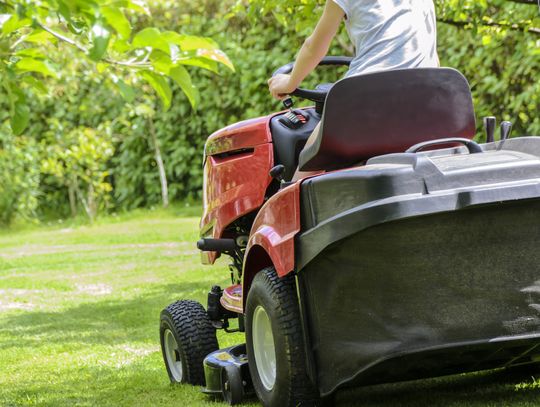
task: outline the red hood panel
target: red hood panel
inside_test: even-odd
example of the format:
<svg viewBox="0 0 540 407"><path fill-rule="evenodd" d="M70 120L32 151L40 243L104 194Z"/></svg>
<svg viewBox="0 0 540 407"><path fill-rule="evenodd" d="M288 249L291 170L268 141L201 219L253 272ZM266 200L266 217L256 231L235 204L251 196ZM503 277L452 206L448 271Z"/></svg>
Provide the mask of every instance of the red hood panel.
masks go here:
<svg viewBox="0 0 540 407"><path fill-rule="evenodd" d="M247 148L252 148L258 145L271 142L271 135L269 129L269 123L271 116L259 117L261 118L252 119L233 124L212 134L208 139L205 148L205 155L208 156L219 154L230 151L239 150Z"/></svg>
<svg viewBox="0 0 540 407"><path fill-rule="evenodd" d="M272 180L268 173L273 165L273 146L269 126L270 116L241 122L227 127L215 133L209 137L205 150L206 156L204 172L203 198L204 210L200 225L200 234L206 237L221 238L226 228L239 218L260 208L264 203L266 191ZM216 258L216 253L203 253L203 263L213 263ZM229 155L221 154L235 150L238 153Z"/></svg>

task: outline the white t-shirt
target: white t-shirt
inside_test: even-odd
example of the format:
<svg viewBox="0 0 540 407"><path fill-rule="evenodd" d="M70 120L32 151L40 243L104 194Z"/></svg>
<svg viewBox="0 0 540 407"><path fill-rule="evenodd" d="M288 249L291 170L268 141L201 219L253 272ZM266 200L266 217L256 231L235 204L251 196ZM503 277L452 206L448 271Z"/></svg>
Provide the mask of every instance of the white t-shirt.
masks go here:
<svg viewBox="0 0 540 407"><path fill-rule="evenodd" d="M348 71L347 76L376 71L407 68L426 67L438 67L439 63L436 45L437 40L434 4L432 0L332 0L342 8L346 15L345 23L351 40L355 46L356 54Z"/></svg>

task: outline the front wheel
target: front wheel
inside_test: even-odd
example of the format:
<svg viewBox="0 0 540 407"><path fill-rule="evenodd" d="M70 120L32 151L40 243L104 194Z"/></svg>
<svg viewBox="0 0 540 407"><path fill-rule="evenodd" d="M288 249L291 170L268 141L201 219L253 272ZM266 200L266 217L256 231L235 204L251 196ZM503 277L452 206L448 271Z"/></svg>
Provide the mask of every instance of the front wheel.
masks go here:
<svg viewBox="0 0 540 407"><path fill-rule="evenodd" d="M290 275L280 279L276 274L275 269L271 267L263 270L256 275L248 295L246 306L246 338L250 372L255 390L259 398L265 407L278 407L314 405L318 400L318 393L307 375L306 361L304 343L294 277Z"/></svg>
<svg viewBox="0 0 540 407"><path fill-rule="evenodd" d="M182 300L171 304L161 312L160 323L160 337L162 352L168 375L172 383L186 383L196 385L204 385L205 381L203 361L208 354L218 349L218 344L215 330L203 306L196 301Z"/></svg>

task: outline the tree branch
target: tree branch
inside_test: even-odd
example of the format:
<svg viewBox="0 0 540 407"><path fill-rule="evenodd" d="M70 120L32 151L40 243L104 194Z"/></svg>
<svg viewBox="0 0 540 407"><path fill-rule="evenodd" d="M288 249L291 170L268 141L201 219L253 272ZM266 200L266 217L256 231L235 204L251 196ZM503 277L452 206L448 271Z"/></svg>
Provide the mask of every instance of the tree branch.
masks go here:
<svg viewBox="0 0 540 407"><path fill-rule="evenodd" d="M38 26L45 31L52 35L56 38L73 46L77 48L81 51L85 53L89 52L88 51L85 47L73 40L59 33L40 23L37 23Z"/></svg>
<svg viewBox="0 0 540 407"><path fill-rule="evenodd" d="M514 31L518 31L526 33L531 33L540 36L540 28L532 27L528 27L518 24L508 24L493 22L482 22L478 24L480 26L497 27L509 29ZM470 25L474 25L476 23L472 21L459 21L441 18L436 20L442 23L451 25L456 26L462 28Z"/></svg>
<svg viewBox="0 0 540 407"><path fill-rule="evenodd" d="M56 38L75 47L84 53L88 55L88 49L82 45L71 39L59 33L40 23L37 23L38 26ZM107 58L103 58L103 61L108 63L112 65L115 65L140 69L147 69L153 66L145 61L140 62L128 61L118 61L113 59Z"/></svg>

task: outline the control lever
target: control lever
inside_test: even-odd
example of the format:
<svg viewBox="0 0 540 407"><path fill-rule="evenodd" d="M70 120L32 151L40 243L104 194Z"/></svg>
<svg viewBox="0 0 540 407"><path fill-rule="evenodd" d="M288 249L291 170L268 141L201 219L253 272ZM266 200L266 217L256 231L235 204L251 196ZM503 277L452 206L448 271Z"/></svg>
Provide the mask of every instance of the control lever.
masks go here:
<svg viewBox="0 0 540 407"><path fill-rule="evenodd" d="M308 117L304 116L300 111L293 110L294 102L291 97L288 97L282 101L284 107L290 111L278 120L285 126L291 129L295 130L303 126L307 121Z"/></svg>
<svg viewBox="0 0 540 407"><path fill-rule="evenodd" d="M497 122L495 117L491 116L487 116L489 117L484 117L483 121L486 134L486 142L489 143L496 141L494 139L495 130Z"/></svg>
<svg viewBox="0 0 540 407"><path fill-rule="evenodd" d="M510 136L512 131L512 127L513 127L512 123L508 121L503 121L500 126L500 137L501 141L507 140Z"/></svg>
<svg viewBox="0 0 540 407"><path fill-rule="evenodd" d="M269 173L272 178L278 180L276 181L281 182L283 181L283 177L285 170L285 166L280 164L275 166L270 170L270 173Z"/></svg>
<svg viewBox="0 0 540 407"><path fill-rule="evenodd" d="M294 102L292 98L290 97L286 97L282 102L284 107L289 110L292 111L292 107L294 106Z"/></svg>

